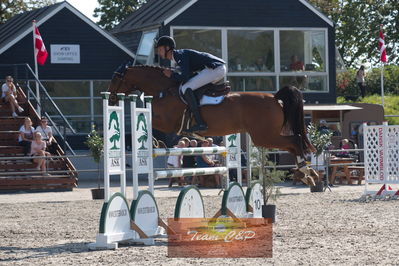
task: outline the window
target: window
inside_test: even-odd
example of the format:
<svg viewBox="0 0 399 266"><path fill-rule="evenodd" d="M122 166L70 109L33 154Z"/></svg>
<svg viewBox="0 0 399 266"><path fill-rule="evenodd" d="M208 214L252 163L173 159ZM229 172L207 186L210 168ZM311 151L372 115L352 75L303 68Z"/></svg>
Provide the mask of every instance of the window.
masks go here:
<svg viewBox="0 0 399 266"><path fill-rule="evenodd" d="M299 31L295 30L286 31L282 30L280 33L280 71L299 71L322 72L326 72L325 63L326 54L325 51L325 31Z"/></svg>
<svg viewBox="0 0 399 266"><path fill-rule="evenodd" d="M230 79L229 80L233 91L264 91L271 92L276 91L276 81L275 77L260 77L262 76L252 77L232 76L228 78Z"/></svg>
<svg viewBox="0 0 399 266"><path fill-rule="evenodd" d="M328 77L327 29L280 29L244 28L196 29L177 27L170 30L176 41L179 49L189 48L210 53L222 58L227 62L228 71L227 77L234 91L261 91L274 92L287 85L293 85L305 92L329 92Z"/></svg>
<svg viewBox="0 0 399 266"><path fill-rule="evenodd" d="M194 49L203 52L207 52L212 54L218 57L222 58L221 30L205 29L195 30L189 29L185 29L181 30L179 29L173 31L173 36L175 40L178 49Z"/></svg>
<svg viewBox="0 0 399 266"><path fill-rule="evenodd" d="M154 39L156 38L157 32L158 31L152 31L148 32L144 32L139 45L137 52L135 61L135 65L139 64L143 64L143 65L152 63L153 54L154 48Z"/></svg>
<svg viewBox="0 0 399 266"><path fill-rule="evenodd" d="M316 92L320 92L327 91L327 76L313 76L309 75L299 74L300 75L284 76L280 76L280 88L284 87L285 86L294 86L303 91Z"/></svg>
<svg viewBox="0 0 399 266"><path fill-rule="evenodd" d="M228 54L228 68L229 72L274 72L274 44L273 31L253 30L227 30Z"/></svg>

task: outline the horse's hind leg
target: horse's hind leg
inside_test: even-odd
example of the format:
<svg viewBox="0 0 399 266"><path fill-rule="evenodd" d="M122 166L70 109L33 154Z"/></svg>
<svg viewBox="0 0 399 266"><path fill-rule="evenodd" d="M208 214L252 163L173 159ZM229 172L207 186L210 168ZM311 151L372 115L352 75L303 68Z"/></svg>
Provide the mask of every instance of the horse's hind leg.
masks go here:
<svg viewBox="0 0 399 266"><path fill-rule="evenodd" d="M303 156L303 152L299 145L298 146L297 137L293 136L283 136L279 135L273 136L265 136L267 137L261 136L251 135L252 140L255 146L258 146L266 148L274 148L287 151L291 153L296 156Z"/></svg>
<svg viewBox="0 0 399 266"><path fill-rule="evenodd" d="M295 156L296 163L300 171L304 173L305 177L301 180L307 184L315 185L314 180L312 176L318 177L317 173L314 172L314 170L308 167L305 160L301 137L299 136L287 136L275 135L266 137L260 136L251 135L253 142L255 146L259 146L267 148L274 148L287 151L291 153Z"/></svg>

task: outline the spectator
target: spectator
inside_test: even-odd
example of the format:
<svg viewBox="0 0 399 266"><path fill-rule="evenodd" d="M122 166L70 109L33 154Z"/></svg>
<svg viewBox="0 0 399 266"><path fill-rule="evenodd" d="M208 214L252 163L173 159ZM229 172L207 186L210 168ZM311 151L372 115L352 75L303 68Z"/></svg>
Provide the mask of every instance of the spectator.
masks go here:
<svg viewBox="0 0 399 266"><path fill-rule="evenodd" d="M329 129L333 132L333 136L341 136L341 133L338 128L336 124L332 124Z"/></svg>
<svg viewBox="0 0 399 266"><path fill-rule="evenodd" d="M207 167L211 167L215 166L216 162L211 159L210 155L203 154L203 155L196 156L197 167L203 168ZM215 176L215 180L217 187L220 187L221 182L220 181L220 175L213 175ZM206 140L205 139L202 143L201 147L209 147L209 142ZM202 185L205 183L204 180L204 176L199 176L200 180L200 184Z"/></svg>
<svg viewBox="0 0 399 266"><path fill-rule="evenodd" d="M31 143L33 139L33 135L35 131L33 127L32 126L32 122L30 118L28 117L27 116L24 120L24 123L19 130L20 133L18 139L19 145L24 147L23 151L25 156L30 152L31 144Z"/></svg>
<svg viewBox="0 0 399 266"><path fill-rule="evenodd" d="M49 125L48 127L48 120L46 117L42 116L40 121L40 125L36 127L36 132L40 132L43 140L46 142L46 151L47 151L54 155L57 155L57 144L54 137L53 136L52 129Z"/></svg>
<svg viewBox="0 0 399 266"><path fill-rule="evenodd" d="M183 156L183 160L182 158L183 164L183 168L195 168L196 166L195 156L185 155L187 156ZM188 146L192 148L196 148L198 146L198 142L194 139L190 140ZM187 176L187 179L189 183L193 184L193 180L194 182L195 180L193 176Z"/></svg>
<svg viewBox="0 0 399 266"><path fill-rule="evenodd" d="M181 168L182 162L182 158L183 156L179 155L181 156L168 156L167 163L168 168L174 169ZM183 187L184 177L178 177L176 178L170 178L168 187L172 187L174 181L178 180L178 185ZM180 140L178 144L173 147L178 148L184 148L185 146L185 142L182 140Z"/></svg>
<svg viewBox="0 0 399 266"><path fill-rule="evenodd" d="M13 78L11 76L7 76L5 79L6 82L2 85L2 93L1 97L3 102L6 103L10 103L11 108L13 117L17 117L16 110L19 110L17 111L21 113L25 110L21 107L20 107L17 101L17 92L16 87L13 82Z"/></svg>
<svg viewBox="0 0 399 266"><path fill-rule="evenodd" d="M51 154L45 151L46 147L46 142L42 140L42 137L40 132L35 132L34 135L34 139L31 143L31 148L30 155L34 157L34 156L42 157L49 156ZM46 163L46 159L44 158L33 158L33 162L37 164L37 170L42 171L43 175L50 176L47 172Z"/></svg>
<svg viewBox="0 0 399 266"><path fill-rule="evenodd" d="M185 137L182 138L178 141L184 141L185 145L185 147L189 147L190 142L189 138Z"/></svg>
<svg viewBox="0 0 399 266"><path fill-rule="evenodd" d="M349 149L351 148L349 142L349 140L347 139L342 139L341 142L341 149L342 151L336 156L339 157L350 157L349 153L350 152L344 151Z"/></svg>
<svg viewBox="0 0 399 266"><path fill-rule="evenodd" d="M362 65L359 69L356 74L356 80L360 90L363 99L365 96L365 76L366 78L365 71L365 67Z"/></svg>
<svg viewBox="0 0 399 266"><path fill-rule="evenodd" d="M330 130L327 126L326 120L320 120L318 130L320 133L321 134L327 134L331 131Z"/></svg>
<svg viewBox="0 0 399 266"><path fill-rule="evenodd" d="M293 71L303 71L305 70L303 62L299 60L298 56L294 55L291 58L290 70ZM292 85L297 87L299 90L303 90L304 89L307 78L306 74L302 76L294 76L291 81Z"/></svg>
<svg viewBox="0 0 399 266"><path fill-rule="evenodd" d="M291 58L290 70L295 71L303 71L304 69L304 65L302 61L300 61L297 55L293 55Z"/></svg>
<svg viewBox="0 0 399 266"><path fill-rule="evenodd" d="M209 145L207 146L212 147L218 147L218 145L214 144L213 139L214 138L209 137L205 139L207 140ZM210 159L212 159L214 161L218 161L218 156L219 158L218 154L212 154L214 155L209 155Z"/></svg>
<svg viewBox="0 0 399 266"><path fill-rule="evenodd" d="M188 156L183 156L182 163L182 168L195 168L196 166L195 158L194 156L186 155ZM198 146L195 144L197 144L196 140L192 140L187 142L184 140L186 144L185 143L185 147L189 147L189 146L194 147ZM184 139L183 137L182 141Z"/></svg>

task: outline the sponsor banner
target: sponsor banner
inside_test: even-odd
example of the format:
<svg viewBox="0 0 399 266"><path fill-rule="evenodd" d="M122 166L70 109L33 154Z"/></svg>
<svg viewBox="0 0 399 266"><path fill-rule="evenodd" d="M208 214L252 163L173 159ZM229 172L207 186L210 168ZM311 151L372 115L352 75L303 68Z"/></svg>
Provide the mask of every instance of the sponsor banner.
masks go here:
<svg viewBox="0 0 399 266"><path fill-rule="evenodd" d="M54 64L80 64L80 45L62 44L52 44L50 45L51 57L51 63Z"/></svg>
<svg viewBox="0 0 399 266"><path fill-rule="evenodd" d="M233 219L229 217L207 219L203 218L194 218L168 219L168 226L177 234L172 234L168 236L168 257L183 258L191 257L192 258L252 258L261 257L272 258L272 224L271 219L257 218Z"/></svg>
<svg viewBox="0 0 399 266"><path fill-rule="evenodd" d="M241 160L240 156L241 156L240 134L231 134L225 136L225 145L228 151L227 158L226 157L227 163L227 167L230 168L237 168L241 167Z"/></svg>
<svg viewBox="0 0 399 266"><path fill-rule="evenodd" d="M134 146L136 150L134 151L137 155L137 165L138 173L148 173L152 171L150 164L150 160L152 159L151 148L152 143L152 139L149 138L149 134L148 130L151 130L151 125L148 125L150 113L147 111L143 112L138 112L135 128L136 133L135 135L136 137Z"/></svg>
<svg viewBox="0 0 399 266"><path fill-rule="evenodd" d="M114 108L110 107L107 111L108 119L108 123L107 127L108 131L107 138L107 158L108 168L110 173L121 171L123 171L122 162L122 154L123 156L121 140L124 136L124 130L120 127L122 127L121 118L122 120L122 110L119 108Z"/></svg>

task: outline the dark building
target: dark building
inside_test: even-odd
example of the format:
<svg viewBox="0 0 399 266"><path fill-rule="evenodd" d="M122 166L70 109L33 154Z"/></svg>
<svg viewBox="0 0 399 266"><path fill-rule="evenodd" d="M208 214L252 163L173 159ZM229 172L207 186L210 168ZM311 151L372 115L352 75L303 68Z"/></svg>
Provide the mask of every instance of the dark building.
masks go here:
<svg viewBox="0 0 399 266"><path fill-rule="evenodd" d="M171 35L177 40L177 48L191 48L212 53L224 59L228 65L228 79L235 91L258 91L275 92L285 85L295 85L304 92L304 96L308 103L335 103L336 50L335 45L334 24L330 19L304 0L250 0L246 1L238 0L150 0L113 29L112 33L130 49L136 53L136 64L154 64L154 58L153 39L162 35Z"/></svg>
<svg viewBox="0 0 399 266"><path fill-rule="evenodd" d="M34 68L32 25L32 20L36 20L40 32L49 55L45 64L39 67L39 78L56 104L71 123L74 129L82 136L81 141L87 135L93 123L102 126L102 105L100 91L106 91L113 72L121 63L127 60L134 60L134 54L112 35L102 29L68 3L62 2L50 6L14 16L4 24L0 26L0 74L2 79L5 75L12 75L19 82L31 78L19 67L4 66L8 64L28 63L33 70Z"/></svg>

